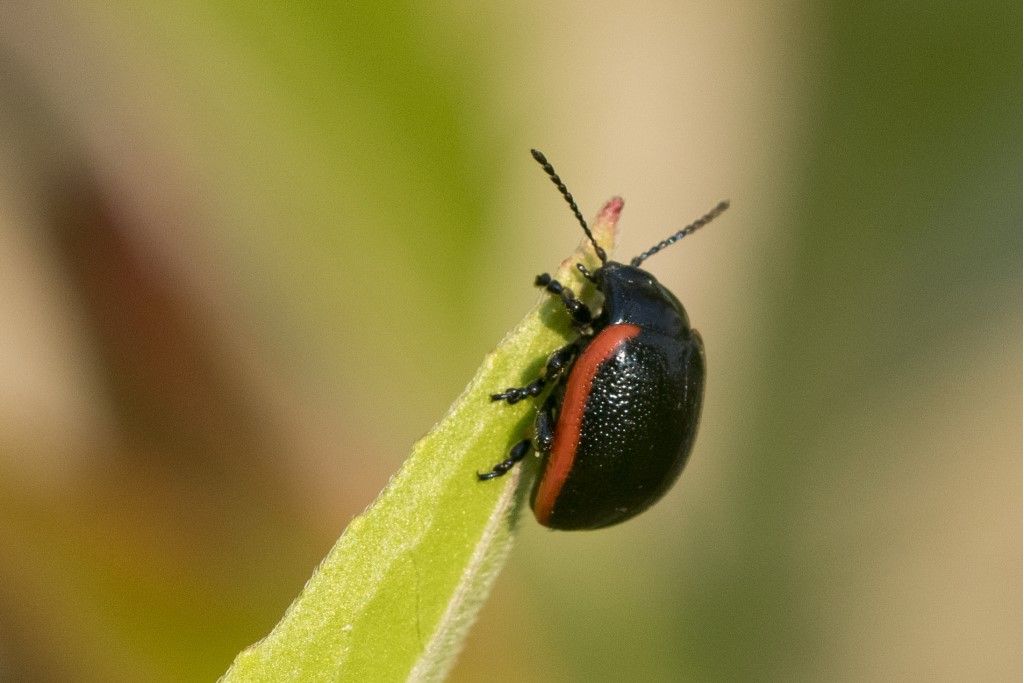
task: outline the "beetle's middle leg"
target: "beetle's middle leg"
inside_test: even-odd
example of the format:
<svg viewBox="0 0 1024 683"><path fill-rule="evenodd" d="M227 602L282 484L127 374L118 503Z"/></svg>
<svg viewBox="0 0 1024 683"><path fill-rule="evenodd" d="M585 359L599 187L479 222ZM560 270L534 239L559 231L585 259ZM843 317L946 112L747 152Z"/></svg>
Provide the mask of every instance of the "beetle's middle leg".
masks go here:
<svg viewBox="0 0 1024 683"><path fill-rule="evenodd" d="M579 342L573 342L552 353L549 357L541 376L527 385L520 387L511 387L502 392L493 394L490 397L493 402L503 400L510 404L514 404L528 397L534 397L539 395L547 383L560 377L572 363L575 359L579 349Z"/></svg>

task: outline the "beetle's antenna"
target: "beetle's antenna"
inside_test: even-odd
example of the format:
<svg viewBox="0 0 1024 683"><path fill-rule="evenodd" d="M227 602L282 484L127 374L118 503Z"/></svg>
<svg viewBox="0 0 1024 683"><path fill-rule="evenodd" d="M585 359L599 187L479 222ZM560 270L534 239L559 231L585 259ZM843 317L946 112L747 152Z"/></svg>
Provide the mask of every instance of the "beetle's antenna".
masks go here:
<svg viewBox="0 0 1024 683"><path fill-rule="evenodd" d="M631 260L630 266L638 266L645 260L659 251L673 244L688 235L703 227L720 215L729 207L729 201L722 201L706 214L676 233L665 239Z"/></svg>
<svg viewBox="0 0 1024 683"><path fill-rule="evenodd" d="M594 247L596 253L602 263L607 263L607 256L603 248L599 246L581 213L573 197L544 155L539 151L535 149L531 149L531 153L534 158L542 167L562 194L563 197L567 202L586 235Z"/></svg>

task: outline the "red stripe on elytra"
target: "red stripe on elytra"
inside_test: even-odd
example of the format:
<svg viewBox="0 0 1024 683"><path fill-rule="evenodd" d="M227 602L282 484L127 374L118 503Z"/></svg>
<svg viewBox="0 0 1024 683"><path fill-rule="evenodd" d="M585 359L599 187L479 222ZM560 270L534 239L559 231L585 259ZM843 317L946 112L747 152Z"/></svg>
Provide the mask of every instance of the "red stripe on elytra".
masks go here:
<svg viewBox="0 0 1024 683"><path fill-rule="evenodd" d="M574 364L568 379L555 431L554 442L534 502L534 513L540 524L546 524L550 518L556 501L573 465L581 433L584 410L593 379L601 363L609 359L623 342L639 334L641 328L632 324L617 324L605 328L590 343Z"/></svg>

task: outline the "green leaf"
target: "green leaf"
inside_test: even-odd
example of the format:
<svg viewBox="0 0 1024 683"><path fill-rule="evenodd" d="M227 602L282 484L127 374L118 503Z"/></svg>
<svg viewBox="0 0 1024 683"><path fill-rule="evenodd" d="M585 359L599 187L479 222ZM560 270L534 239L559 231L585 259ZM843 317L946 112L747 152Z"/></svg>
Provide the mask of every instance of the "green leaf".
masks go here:
<svg viewBox="0 0 1024 683"><path fill-rule="evenodd" d="M413 449L412 454L370 508L353 520L270 635L239 654L223 681L346 681L439 680L446 674L509 551L529 483L519 467L501 479L478 483L475 475L502 459L533 418L531 401L513 406L492 404L488 394L535 378L547 354L570 336L562 303L547 295L485 360L479 371L445 417ZM574 267L578 262L593 268L599 264L589 243L584 241L556 273L556 278L587 296L586 283ZM622 203L617 197L604 206L594 226L595 238L610 252Z"/></svg>

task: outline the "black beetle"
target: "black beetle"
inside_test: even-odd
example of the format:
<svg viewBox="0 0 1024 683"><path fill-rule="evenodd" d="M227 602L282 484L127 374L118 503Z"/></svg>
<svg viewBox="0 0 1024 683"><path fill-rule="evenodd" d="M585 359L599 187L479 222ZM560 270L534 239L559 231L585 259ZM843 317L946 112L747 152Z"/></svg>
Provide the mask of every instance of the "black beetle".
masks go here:
<svg viewBox="0 0 1024 683"><path fill-rule="evenodd" d="M523 387L513 387L490 397L511 404L540 394L548 383L555 385L536 416L532 437L515 444L506 459L477 477L483 481L504 475L534 447L545 459L531 497L534 514L540 524L562 530L595 529L617 524L646 510L666 493L683 470L693 445L700 416L705 380L705 358L702 338L691 326L680 301L639 264L649 257L707 224L729 207L724 201L699 219L636 257L627 265L608 260L605 251L596 243L571 194L542 153L531 150L569 205L603 265L591 273L581 263L576 266L604 297L603 306L597 316L569 290L545 273L534 282L562 300L580 337L549 356L541 377ZM609 209L621 211L621 200Z"/></svg>

